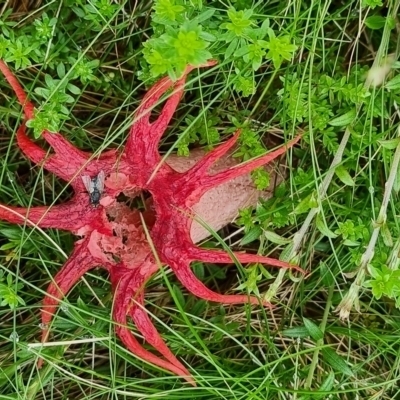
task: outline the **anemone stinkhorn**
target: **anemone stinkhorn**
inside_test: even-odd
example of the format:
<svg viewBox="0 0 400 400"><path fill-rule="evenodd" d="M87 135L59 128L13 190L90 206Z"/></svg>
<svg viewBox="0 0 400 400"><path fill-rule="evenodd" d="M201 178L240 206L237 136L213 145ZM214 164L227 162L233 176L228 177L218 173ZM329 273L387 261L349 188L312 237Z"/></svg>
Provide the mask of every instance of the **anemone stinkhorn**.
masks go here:
<svg viewBox="0 0 400 400"><path fill-rule="evenodd" d="M245 295L223 295L212 291L196 278L191 269L191 262L232 263L232 257L222 250L203 249L195 244L190 232L196 205L207 192L220 185L244 175L281 155L298 141L297 137L278 149L242 164L228 167L222 171L211 173L210 168L234 146L240 133L236 133L227 141L206 154L185 172L176 171L167 163L163 163L158 148L160 140L170 121L183 93L186 76L195 68L188 66L181 78L175 82L167 78L162 79L149 90L137 110L137 117L130 130L125 148L121 151L109 150L96 157L75 147L58 133L43 132L42 136L54 151L49 154L27 136L25 123L19 127L16 137L19 148L27 158L51 172L70 184L74 191L73 199L59 205L24 208L0 205L0 218L11 223L67 230L79 237L69 258L50 284L43 302L41 313L43 342L48 339L50 323L60 301L86 272L96 267L103 267L109 272L114 294L113 316L116 333L128 349L137 356L153 364L170 371L194 384L193 379L187 369L171 352L152 323L143 307L145 282L159 269L159 263L169 266L185 288L200 298L225 304L249 303L258 305L263 302L257 297ZM0 60L0 69L15 92L23 109L26 121L34 117L34 109L21 86L5 64ZM82 179L83 175L96 178L101 170L105 175L105 187L98 208L91 205ZM139 211L130 209L118 196L123 192L127 198L132 197L145 190L152 195L151 209L141 216ZM279 260L259 255L234 252L235 258L242 263L263 263L282 268L299 268ZM157 355L143 348L126 325L129 316L145 340L158 351ZM150 112L163 94L169 89L173 89L157 119L150 123ZM156 257L148 243L142 221L146 222ZM205 66L215 64L209 61Z"/></svg>

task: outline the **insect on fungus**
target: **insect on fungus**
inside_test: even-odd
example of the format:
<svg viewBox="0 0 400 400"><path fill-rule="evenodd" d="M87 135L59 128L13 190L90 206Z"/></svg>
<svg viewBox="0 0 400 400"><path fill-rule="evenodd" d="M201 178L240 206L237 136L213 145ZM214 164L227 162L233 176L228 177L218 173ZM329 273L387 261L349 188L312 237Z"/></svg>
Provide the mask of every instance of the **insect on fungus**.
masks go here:
<svg viewBox="0 0 400 400"><path fill-rule="evenodd" d="M90 202L94 207L98 207L103 192L104 190L104 186L105 174L103 170L101 170L98 175L92 178L86 175L82 176L82 180L86 189L90 196Z"/></svg>

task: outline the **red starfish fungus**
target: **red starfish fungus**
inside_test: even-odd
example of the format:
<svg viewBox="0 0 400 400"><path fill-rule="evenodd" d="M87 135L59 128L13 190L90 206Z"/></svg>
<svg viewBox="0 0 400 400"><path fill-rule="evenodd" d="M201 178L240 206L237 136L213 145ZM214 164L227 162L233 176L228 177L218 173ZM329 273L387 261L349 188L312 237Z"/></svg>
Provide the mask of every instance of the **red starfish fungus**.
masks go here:
<svg viewBox="0 0 400 400"><path fill-rule="evenodd" d="M152 323L143 307L145 282L158 270L158 263L147 241L141 221L145 221L149 228L151 240L160 262L169 266L184 286L195 295L206 300L228 304L247 303L260 304L260 298L244 295L224 295L213 292L200 282L191 270L190 265L194 260L212 263L232 263L232 257L221 250L202 249L194 244L189 233L193 220L193 207L207 191L233 178L244 175L276 158L297 142L299 137L278 149L258 158L214 174L210 174L210 167L236 144L239 132L226 142L208 153L185 173L178 172L162 161L158 149L159 142L171 119L184 90L185 78L194 67L188 67L182 78L174 82L167 78L162 79L150 89L137 110L137 117L130 130L125 149L119 153L115 150L108 151L95 158L90 154L76 148L58 133L43 132L43 137L54 151L49 154L27 137L24 123L17 131L17 144L28 159L50 171L70 184L75 193L71 200L60 205L23 208L0 205L0 219L17 224L27 223L34 226L67 230L83 238L76 242L72 254L49 286L43 304L41 315L43 327L42 341L46 341L49 333L48 328L59 302L86 272L98 266L105 268L109 271L114 293L113 317L116 323L116 332L128 349L138 357L185 378L188 382L195 384L187 369L170 351ZM100 171L104 171L106 179L104 192L98 208L91 204L81 176L97 177ZM128 197L135 197L142 189L152 194L152 207L141 219L140 212L131 209L117 198L122 192ZM23 108L26 120L34 117L34 109L20 85L4 63L0 61L0 69L14 90ZM242 263L263 263L284 268L294 267L278 260L262 256L235 252L236 259ZM157 356L141 346L127 326L127 315L131 318L146 341L158 351L162 357ZM165 92L172 88L173 92L166 101L159 117L153 123L149 121L151 110ZM207 66L215 64L210 61Z"/></svg>

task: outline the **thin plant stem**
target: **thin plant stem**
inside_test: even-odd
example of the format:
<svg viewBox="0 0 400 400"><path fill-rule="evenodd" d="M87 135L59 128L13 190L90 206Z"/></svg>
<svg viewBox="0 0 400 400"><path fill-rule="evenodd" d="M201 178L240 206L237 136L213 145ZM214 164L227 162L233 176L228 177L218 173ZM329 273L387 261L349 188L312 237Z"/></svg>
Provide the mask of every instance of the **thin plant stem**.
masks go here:
<svg viewBox="0 0 400 400"><path fill-rule="evenodd" d="M314 377L315 370L318 364L319 352L321 347L323 346L324 342L323 338L316 341L316 346L305 384L305 389L311 388ZM334 287L332 284L329 288L328 295L325 306L324 314L320 326L321 331L324 332L326 327L327 322L331 311L332 299L334 291Z"/></svg>
<svg viewBox="0 0 400 400"><path fill-rule="evenodd" d="M346 129L330 167L324 179L317 189L317 199L319 206L311 209L299 231L294 236L290 251L285 253L281 260L286 261L290 261L299 256L300 248L316 215L320 212L323 200L325 200L327 191L334 176L336 167L341 164L343 158L343 154L351 134L351 128L356 120L362 108L363 104L361 102L356 108L356 115L353 121ZM383 56L387 53L387 49L391 32L391 28L386 23L384 30L381 43L377 53L373 64L371 68L377 68L381 63ZM263 300L270 302L277 292L285 276L285 270L280 270L276 278L264 296ZM396 1L391 14L394 18L396 16L399 5ZM366 90L368 90L371 82L367 80L364 86Z"/></svg>
<svg viewBox="0 0 400 400"><path fill-rule="evenodd" d="M387 210L398 170L400 159L400 141L395 152L387 181L385 184L385 189L383 198L377 220L373 223L373 231L369 242L365 251L362 255L360 263L357 270L357 274L354 281L351 286L348 293L345 295L337 308L341 319L347 319L353 305L357 305L358 294L364 282L365 277L367 273L367 268L374 256L374 251L379 235L380 230L387 218ZM398 128L398 137L400 137L400 128Z"/></svg>

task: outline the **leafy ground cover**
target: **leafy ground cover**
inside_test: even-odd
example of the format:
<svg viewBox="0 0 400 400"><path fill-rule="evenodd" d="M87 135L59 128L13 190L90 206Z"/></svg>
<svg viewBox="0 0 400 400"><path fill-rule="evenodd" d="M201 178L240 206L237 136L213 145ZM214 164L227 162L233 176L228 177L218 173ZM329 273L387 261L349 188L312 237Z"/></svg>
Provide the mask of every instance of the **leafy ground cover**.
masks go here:
<svg viewBox="0 0 400 400"><path fill-rule="evenodd" d="M77 147L93 152L123 145L135 110L147 89L162 76L179 77L187 64L199 65L212 58L220 61L216 67L194 72L186 87L186 93L163 140L160 150L186 156L195 147L210 149L229 138L239 126L242 130L236 157L246 161L303 132L302 144L286 154L287 178L275 188L274 196L255 208L242 210L237 221L218 233L232 249L251 249L297 263L310 273L305 279L258 265L224 268L196 262L194 272L207 286L219 292L249 292L277 305L273 310L248 305L224 306L202 301L184 291L167 267L147 284L146 305L155 324L173 352L186 364L198 384L196 388L132 356L115 337L110 311L113 306L110 283L105 273L97 270L87 274L63 302L52 326L52 354L55 360L36 370L38 347L32 347L40 335L40 302L50 281L72 250L73 238L69 233L12 226L0 221L0 340L0 399L126 399L130 398L315 399L397 399L399 372L399 236L398 207L400 145L399 124L398 2L380 0L308 2L158 0L151 2L97 0L65 1L5 2L0 17L0 58L8 64L38 107L29 125L31 137L40 141L41 130L59 131ZM71 197L71 189L52 175L22 159L15 145L15 132L21 121L21 108L7 82L0 79L0 203L23 206L61 203ZM251 175L259 188L268 187L271 176L260 168ZM209 248L223 245L214 237L203 244Z"/></svg>

